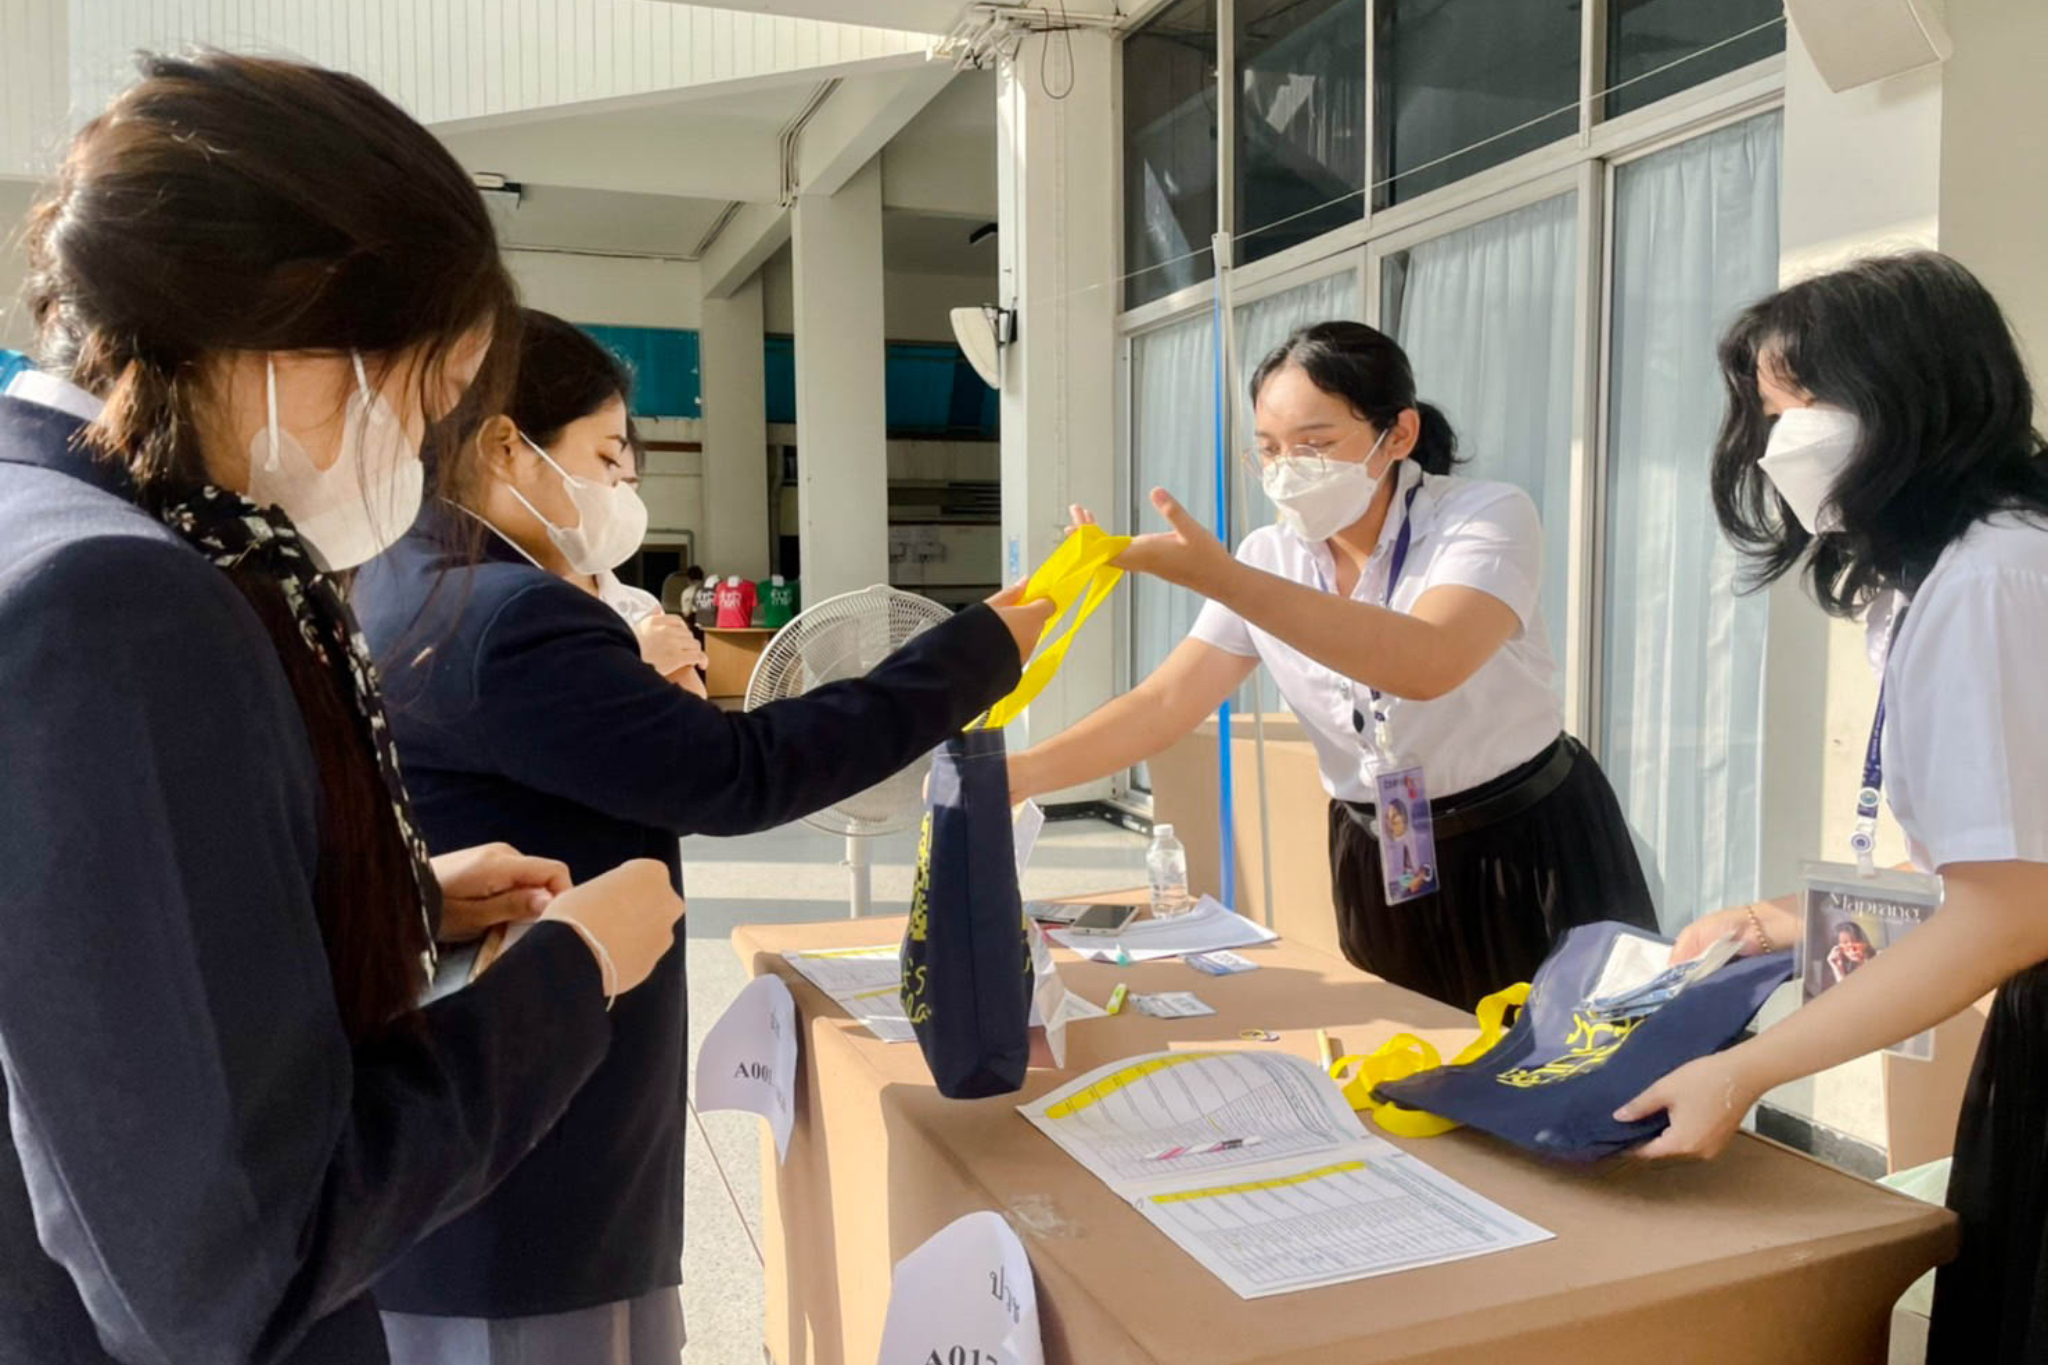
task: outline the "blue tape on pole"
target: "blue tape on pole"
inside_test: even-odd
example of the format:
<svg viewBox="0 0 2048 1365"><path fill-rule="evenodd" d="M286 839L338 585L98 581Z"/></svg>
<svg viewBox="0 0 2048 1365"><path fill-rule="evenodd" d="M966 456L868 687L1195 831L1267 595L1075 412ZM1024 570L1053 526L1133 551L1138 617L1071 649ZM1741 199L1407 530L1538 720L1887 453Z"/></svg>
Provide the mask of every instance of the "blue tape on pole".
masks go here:
<svg viewBox="0 0 2048 1365"><path fill-rule="evenodd" d="M1215 464L1216 530L1219 538L1227 545L1229 508L1228 483L1229 463L1226 412L1227 397L1223 282L1218 278L1214 302ZM1232 705L1226 700L1218 710L1219 738L1219 898L1226 907L1235 908L1234 810L1232 765Z"/></svg>

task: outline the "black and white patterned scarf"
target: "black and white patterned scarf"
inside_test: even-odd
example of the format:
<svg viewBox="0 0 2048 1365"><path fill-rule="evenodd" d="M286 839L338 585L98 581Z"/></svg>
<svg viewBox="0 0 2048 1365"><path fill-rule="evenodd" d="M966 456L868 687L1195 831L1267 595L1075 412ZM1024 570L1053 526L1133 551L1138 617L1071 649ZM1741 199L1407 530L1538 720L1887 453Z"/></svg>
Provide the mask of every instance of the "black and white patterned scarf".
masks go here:
<svg viewBox="0 0 2048 1365"><path fill-rule="evenodd" d="M437 964L435 920L440 894L426 845L417 831L382 701L376 670L355 618L335 583L317 566L295 526L279 508L259 506L229 490L208 485L162 513L163 520L223 571L249 567L277 580L304 644L321 664L328 668L359 719L360 731L373 750L398 831L411 856L426 944L421 963L428 984L433 981Z"/></svg>

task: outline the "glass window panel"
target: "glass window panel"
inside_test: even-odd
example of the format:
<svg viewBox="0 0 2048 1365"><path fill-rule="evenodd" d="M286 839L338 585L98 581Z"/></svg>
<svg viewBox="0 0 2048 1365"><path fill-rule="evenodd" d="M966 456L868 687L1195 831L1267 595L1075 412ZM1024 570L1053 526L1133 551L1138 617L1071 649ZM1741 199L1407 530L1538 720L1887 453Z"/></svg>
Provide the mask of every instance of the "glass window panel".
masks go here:
<svg viewBox="0 0 2048 1365"><path fill-rule="evenodd" d="M1400 203L1577 132L1580 64L1581 0L1378 0L1376 44L1379 155L1376 205Z"/></svg>
<svg viewBox="0 0 2048 1365"><path fill-rule="evenodd" d="M1125 271L1125 306L1132 308L1213 276L1212 238L1217 228L1216 151L1216 72L1218 49L1214 0L1180 0L1126 39L1123 54Z"/></svg>
<svg viewBox="0 0 2048 1365"><path fill-rule="evenodd" d="M1570 192L1390 254L1382 263L1382 322L1411 358L1420 398L1443 409L1458 436L1464 476L1515 483L1529 493L1539 510L1545 532L1542 608L1554 657L1563 665L1571 547L1569 537L1577 240L1577 195Z"/></svg>
<svg viewBox="0 0 2048 1365"><path fill-rule="evenodd" d="M1239 103L1237 109L1234 244L1240 263L1258 260L1361 218L1366 159L1365 0L1236 0Z"/></svg>
<svg viewBox="0 0 2048 1365"><path fill-rule="evenodd" d="M1781 116L1773 112L1618 168L1615 180L1603 652L1601 757L1639 844L1665 929L1674 931L1699 915L1757 896L1765 598L1736 595L1740 561L1717 527L1709 492L1710 455L1724 402L1715 345L1737 311L1777 286Z"/></svg>
<svg viewBox="0 0 2048 1365"><path fill-rule="evenodd" d="M1616 117L1785 50L1786 38L1781 0L1608 0L1606 117Z"/></svg>

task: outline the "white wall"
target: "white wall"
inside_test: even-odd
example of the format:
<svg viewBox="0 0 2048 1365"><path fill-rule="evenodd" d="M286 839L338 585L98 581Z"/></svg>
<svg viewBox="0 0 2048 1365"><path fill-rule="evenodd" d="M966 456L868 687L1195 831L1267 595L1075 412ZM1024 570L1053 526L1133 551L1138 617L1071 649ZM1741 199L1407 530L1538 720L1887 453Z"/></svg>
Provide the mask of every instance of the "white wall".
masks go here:
<svg viewBox="0 0 2048 1365"><path fill-rule="evenodd" d="M918 52L930 41L925 34L646 0L524 0L518 4L464 0L350 0L346 3L282 4L267 0L190 0L168 7L159 0L74 0L70 52L79 109L96 111L130 78L132 51L204 42L238 50L284 52L362 75L424 122L453 121ZM59 0L28 0L32 10Z"/></svg>
<svg viewBox="0 0 2048 1365"><path fill-rule="evenodd" d="M923 275L892 271L885 278L885 329L889 340L953 342L954 337L949 318L950 309L996 303L997 281L992 271L985 277Z"/></svg>
<svg viewBox="0 0 2048 1365"><path fill-rule="evenodd" d="M57 164L69 128L68 17L65 0L15 0L0 6L0 175L44 172Z"/></svg>
<svg viewBox="0 0 2048 1365"><path fill-rule="evenodd" d="M27 350L31 327L19 300L26 265L20 243L24 215L43 187L38 182L0 179L0 349Z"/></svg>
<svg viewBox="0 0 2048 1365"><path fill-rule="evenodd" d="M993 273L981 278L889 271L884 280L885 336L892 341L952 342L954 338L948 315L951 308L995 303L997 283ZM769 261L762 269L764 329L771 334L792 335L795 329L794 284L789 254L785 250Z"/></svg>
<svg viewBox="0 0 2048 1365"><path fill-rule="evenodd" d="M700 325L702 307L696 263L628 257L608 257L512 250L505 255L525 304L582 323L694 329Z"/></svg>

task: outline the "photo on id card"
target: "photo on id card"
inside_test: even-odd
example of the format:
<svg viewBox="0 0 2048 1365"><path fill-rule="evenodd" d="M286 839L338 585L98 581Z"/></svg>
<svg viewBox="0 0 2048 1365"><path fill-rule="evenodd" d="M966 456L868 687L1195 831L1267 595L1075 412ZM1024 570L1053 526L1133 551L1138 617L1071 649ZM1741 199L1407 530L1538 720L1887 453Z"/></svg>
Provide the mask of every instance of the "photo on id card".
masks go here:
<svg viewBox="0 0 2048 1365"><path fill-rule="evenodd" d="M1803 924L1798 960L1803 1002L1809 1004L1881 955L1940 908L1942 892L1938 876L1886 870L1864 877L1854 865L1811 861L1803 865ZM1890 1054L1918 1060L1933 1060L1935 1035L1931 1029L1885 1050Z"/></svg>
<svg viewBox="0 0 2048 1365"><path fill-rule="evenodd" d="M1409 767L1376 776L1376 825L1387 903L1395 904L1435 893L1438 883L1430 807L1421 767Z"/></svg>

